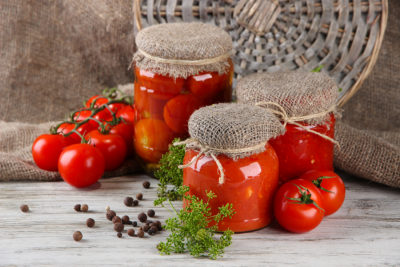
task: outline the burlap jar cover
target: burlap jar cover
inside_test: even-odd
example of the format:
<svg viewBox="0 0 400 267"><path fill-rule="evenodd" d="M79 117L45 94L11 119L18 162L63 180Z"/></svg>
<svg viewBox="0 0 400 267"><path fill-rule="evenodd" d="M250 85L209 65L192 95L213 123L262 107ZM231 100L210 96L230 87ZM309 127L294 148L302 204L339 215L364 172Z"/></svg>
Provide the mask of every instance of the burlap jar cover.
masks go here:
<svg viewBox="0 0 400 267"><path fill-rule="evenodd" d="M204 71L213 72L218 72L220 75L226 72L230 66L228 61L232 47L232 40L229 34L220 28L210 25L202 23L174 23L156 25L145 29L139 32L136 39L138 49L133 58L133 62L138 68L151 71L158 74L175 78L186 78Z"/></svg>
<svg viewBox="0 0 400 267"><path fill-rule="evenodd" d="M198 155L195 157L186 165L178 166L182 169L195 163L198 158L203 155L211 156L215 161L219 169L220 174L219 183L223 184L225 180L223 168L216 156L223 154L233 159L237 159L246 157L263 152L268 140L284 133L285 129L274 114L265 109L255 106L242 104L228 103L218 104L202 108L194 112L190 118L189 123L189 130L190 138L182 142L173 143L179 145L186 144L186 149L193 149L199 151Z"/></svg>

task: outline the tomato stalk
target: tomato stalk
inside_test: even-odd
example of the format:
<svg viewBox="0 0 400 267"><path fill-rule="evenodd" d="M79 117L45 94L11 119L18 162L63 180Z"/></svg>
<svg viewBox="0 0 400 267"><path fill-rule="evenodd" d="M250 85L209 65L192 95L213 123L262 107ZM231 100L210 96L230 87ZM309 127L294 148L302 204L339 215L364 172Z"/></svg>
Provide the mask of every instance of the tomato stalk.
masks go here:
<svg viewBox="0 0 400 267"><path fill-rule="evenodd" d="M312 195L311 194L307 188L303 186L299 186L295 184L292 185L295 185L297 187L301 195L301 197L299 198L294 198L284 197L287 199L292 200L297 202L289 202L287 203L294 204L312 204L316 207L321 211L321 210L325 212L325 210L319 207L317 203L313 200L311 199ZM306 191L303 191L304 190Z"/></svg>
<svg viewBox="0 0 400 267"><path fill-rule="evenodd" d="M312 183L320 189L329 193L331 193L335 194L334 192L330 191L325 188L322 187L321 184L324 178L325 179L335 178L335 176L322 176L317 179L312 181Z"/></svg>

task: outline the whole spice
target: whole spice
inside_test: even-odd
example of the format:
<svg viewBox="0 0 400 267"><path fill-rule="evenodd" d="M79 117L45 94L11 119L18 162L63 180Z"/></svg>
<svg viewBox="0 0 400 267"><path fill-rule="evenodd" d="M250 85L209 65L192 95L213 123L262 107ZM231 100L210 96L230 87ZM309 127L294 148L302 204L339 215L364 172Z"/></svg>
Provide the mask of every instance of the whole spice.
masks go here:
<svg viewBox="0 0 400 267"><path fill-rule="evenodd" d="M145 232L149 232L147 231L151 228L147 225L144 225L143 227L143 231Z"/></svg>
<svg viewBox="0 0 400 267"><path fill-rule="evenodd" d="M132 221L128 221L127 224L132 224Z"/></svg>
<svg viewBox="0 0 400 267"><path fill-rule="evenodd" d="M88 211L89 208L87 204L83 204L81 207L81 211L84 212Z"/></svg>
<svg viewBox="0 0 400 267"><path fill-rule="evenodd" d="M114 230L117 232L122 232L124 229L124 225L121 223L115 223L114 226Z"/></svg>
<svg viewBox="0 0 400 267"><path fill-rule="evenodd" d="M106 211L109 211L110 209L109 205L108 207L107 205L105 208Z"/></svg>
<svg viewBox="0 0 400 267"><path fill-rule="evenodd" d="M132 206L133 202L133 198L131 197L126 197L124 200L124 204L127 206Z"/></svg>
<svg viewBox="0 0 400 267"><path fill-rule="evenodd" d="M113 217L117 215L116 214L114 211L111 210L106 213L106 218L111 221L112 221Z"/></svg>
<svg viewBox="0 0 400 267"><path fill-rule="evenodd" d="M128 229L127 234L130 236L134 236L135 232L134 229Z"/></svg>
<svg viewBox="0 0 400 267"><path fill-rule="evenodd" d="M144 223L144 221L145 223L147 219L147 215L146 214L142 212L142 214L141 212L138 216L139 221Z"/></svg>
<svg viewBox="0 0 400 267"><path fill-rule="evenodd" d="M144 236L144 232L141 230L140 229L137 233L137 235L140 239L141 238Z"/></svg>
<svg viewBox="0 0 400 267"><path fill-rule="evenodd" d="M143 195L140 193L139 192L136 196L136 199L141 200L143 199Z"/></svg>
<svg viewBox="0 0 400 267"><path fill-rule="evenodd" d="M149 226L150 228L154 226L158 228L158 224L153 222L154 223L150 223Z"/></svg>
<svg viewBox="0 0 400 267"><path fill-rule="evenodd" d="M112 220L112 221L114 224L117 223L121 223L122 221L120 217L118 216L114 216Z"/></svg>
<svg viewBox="0 0 400 267"><path fill-rule="evenodd" d="M161 227L161 222L158 220L154 221L154 223L155 223Z"/></svg>
<svg viewBox="0 0 400 267"><path fill-rule="evenodd" d="M155 211L153 210L149 210L148 209L147 214L149 217L154 217L155 215Z"/></svg>
<svg viewBox="0 0 400 267"><path fill-rule="evenodd" d="M153 235L155 233L151 230L153 229L149 229L147 233L150 235Z"/></svg>
<svg viewBox="0 0 400 267"><path fill-rule="evenodd" d="M121 238L122 237L122 233L118 232L117 235L118 238Z"/></svg>
<svg viewBox="0 0 400 267"><path fill-rule="evenodd" d="M26 212L29 211L29 207L28 206L24 204L25 205L21 205L20 208L20 209L22 212Z"/></svg>
<svg viewBox="0 0 400 267"><path fill-rule="evenodd" d="M137 227L137 222L135 221L133 221L132 224L133 227Z"/></svg>
<svg viewBox="0 0 400 267"><path fill-rule="evenodd" d="M129 220L129 216L125 215L124 215L121 220L122 220L122 223L127 224L128 224Z"/></svg>
<svg viewBox="0 0 400 267"><path fill-rule="evenodd" d="M152 227L151 226L149 232L150 230L154 233L157 233L158 232L158 228L155 226Z"/></svg>
<svg viewBox="0 0 400 267"><path fill-rule="evenodd" d="M80 231L76 231L75 233L74 231L73 238L75 241L80 241L83 237L82 233Z"/></svg>
<svg viewBox="0 0 400 267"><path fill-rule="evenodd" d="M150 188L150 182L149 181L145 181L144 183L143 181L143 187L147 189Z"/></svg>
<svg viewBox="0 0 400 267"><path fill-rule="evenodd" d="M88 219L87 219L86 223L87 227L91 228L92 227L96 224L95 223L94 219L90 218Z"/></svg>
<svg viewBox="0 0 400 267"><path fill-rule="evenodd" d="M76 204L74 207L74 210L78 212L81 211L81 205L80 204Z"/></svg>
<svg viewBox="0 0 400 267"><path fill-rule="evenodd" d="M133 206L137 206L139 202L137 201L139 200L134 200L133 202Z"/></svg>

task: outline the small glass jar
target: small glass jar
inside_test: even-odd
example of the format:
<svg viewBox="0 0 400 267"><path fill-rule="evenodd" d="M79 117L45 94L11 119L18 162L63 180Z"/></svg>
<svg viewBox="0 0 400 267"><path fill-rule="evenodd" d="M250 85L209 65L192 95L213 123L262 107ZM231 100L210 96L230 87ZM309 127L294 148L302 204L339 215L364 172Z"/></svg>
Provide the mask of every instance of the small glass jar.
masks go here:
<svg viewBox="0 0 400 267"><path fill-rule="evenodd" d="M217 197L208 201L213 215L219 212L218 208L231 202L235 213L231 219L227 218L218 223L218 231L224 231L229 229L237 233L255 230L265 227L271 223L274 219L273 210L273 199L278 186L279 163L277 155L273 147L267 143L266 151L243 158L235 160L225 155L218 155L217 158L223 166L225 177L225 181L222 185L218 182L220 174L216 163L212 157L203 155L195 162L184 170L183 184L190 187L189 195L194 195L203 200L207 201L206 191L212 191ZM188 163L199 154L193 150L187 150L184 160L184 164Z"/></svg>

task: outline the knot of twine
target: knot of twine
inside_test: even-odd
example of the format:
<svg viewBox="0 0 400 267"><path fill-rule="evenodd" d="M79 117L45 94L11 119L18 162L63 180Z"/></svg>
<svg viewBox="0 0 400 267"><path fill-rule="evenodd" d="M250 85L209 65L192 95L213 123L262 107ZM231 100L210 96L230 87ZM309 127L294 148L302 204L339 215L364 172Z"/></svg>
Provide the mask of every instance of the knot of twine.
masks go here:
<svg viewBox="0 0 400 267"><path fill-rule="evenodd" d="M296 122L301 121L303 121L309 119L321 117L326 115L330 113L336 109L336 105L333 105L332 107L325 111L320 113L308 115L307 116L295 117L289 117L286 112L284 108L280 105L276 103L272 102L260 102L255 104L256 106L267 105L273 105L279 108L282 111L273 110L275 109L265 108L275 114L279 115L280 117L279 119L284 122L284 126L285 128L287 124L292 124L297 126L300 127L306 131L317 135L325 139L330 141L336 145L337 145L340 150L340 146L338 142L331 138L323 134L319 133L304 126Z"/></svg>
<svg viewBox="0 0 400 267"><path fill-rule="evenodd" d="M145 57L158 62L163 63L179 65L188 65L195 66L213 64L229 58L231 56L230 53L227 53L214 58L211 58L199 60L187 60L167 59L151 55L147 53L140 49L137 50Z"/></svg>
<svg viewBox="0 0 400 267"><path fill-rule="evenodd" d="M189 138L184 141L178 142L173 143L174 146L183 145L188 145L192 147L200 148L198 155L191 160L188 164L184 165L179 165L178 168L181 169L186 168L190 166L198 160L200 156L204 154L209 155L213 158L217 165L218 169L220 173L219 182L222 185L225 181L224 169L223 169L222 165L214 153L231 154L237 154L254 151L263 147L268 143L266 142L261 143L255 146L237 149L222 149L214 148L201 144L197 139Z"/></svg>

